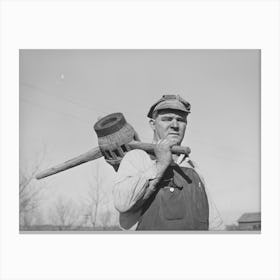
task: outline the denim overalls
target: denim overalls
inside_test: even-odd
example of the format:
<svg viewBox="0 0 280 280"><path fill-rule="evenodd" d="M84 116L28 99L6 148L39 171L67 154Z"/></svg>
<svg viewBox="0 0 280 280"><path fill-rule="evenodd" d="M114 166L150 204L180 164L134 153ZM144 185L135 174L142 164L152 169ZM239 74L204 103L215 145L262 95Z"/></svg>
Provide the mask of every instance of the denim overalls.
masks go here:
<svg viewBox="0 0 280 280"><path fill-rule="evenodd" d="M208 230L209 222L209 207L204 185L193 168L180 167L176 164L172 164L166 171L158 189L147 201L143 206L143 211L136 230Z"/></svg>

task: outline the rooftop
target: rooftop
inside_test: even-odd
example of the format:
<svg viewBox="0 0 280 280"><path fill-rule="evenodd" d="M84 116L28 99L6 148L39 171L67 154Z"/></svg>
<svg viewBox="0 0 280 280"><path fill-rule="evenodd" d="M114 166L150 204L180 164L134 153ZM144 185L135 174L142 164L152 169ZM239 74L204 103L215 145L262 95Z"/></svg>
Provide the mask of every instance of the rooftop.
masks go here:
<svg viewBox="0 0 280 280"><path fill-rule="evenodd" d="M259 212L256 212L252 213L244 213L238 220L239 224L241 222L261 222L261 213Z"/></svg>

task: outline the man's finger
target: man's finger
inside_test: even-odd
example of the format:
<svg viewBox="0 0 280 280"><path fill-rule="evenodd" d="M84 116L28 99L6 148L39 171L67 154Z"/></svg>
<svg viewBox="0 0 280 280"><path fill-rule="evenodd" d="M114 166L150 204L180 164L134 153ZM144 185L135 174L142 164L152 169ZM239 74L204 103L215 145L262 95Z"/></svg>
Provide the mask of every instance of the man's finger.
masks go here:
<svg viewBox="0 0 280 280"><path fill-rule="evenodd" d="M175 140L170 140L169 142L171 147L177 144L177 141Z"/></svg>
<svg viewBox="0 0 280 280"><path fill-rule="evenodd" d="M173 140L165 138L165 139L162 140L161 144L165 144L171 147L175 145L176 145L177 141L175 140Z"/></svg>

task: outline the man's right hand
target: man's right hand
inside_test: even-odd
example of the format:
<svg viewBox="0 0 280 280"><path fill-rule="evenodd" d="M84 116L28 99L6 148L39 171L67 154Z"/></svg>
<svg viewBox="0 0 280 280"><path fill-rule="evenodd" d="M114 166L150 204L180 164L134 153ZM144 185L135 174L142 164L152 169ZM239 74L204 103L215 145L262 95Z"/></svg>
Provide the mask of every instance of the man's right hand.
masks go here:
<svg viewBox="0 0 280 280"><path fill-rule="evenodd" d="M150 182L146 190L146 192L143 198L144 200L150 197L152 193L154 193L158 187L158 185L165 172L168 167L173 161L171 150L171 147L176 144L176 142L172 142L165 139L161 140L160 140L155 144L154 153L155 151L156 161L156 165L157 171L156 178L152 180L150 180Z"/></svg>
<svg viewBox="0 0 280 280"><path fill-rule="evenodd" d="M158 175L162 176L164 172L167 168L172 162L173 160L171 151L171 147L175 145L176 143L175 141L171 141L166 139L161 139L163 140L159 140L155 145L154 151L155 153L157 164L156 162L158 173Z"/></svg>

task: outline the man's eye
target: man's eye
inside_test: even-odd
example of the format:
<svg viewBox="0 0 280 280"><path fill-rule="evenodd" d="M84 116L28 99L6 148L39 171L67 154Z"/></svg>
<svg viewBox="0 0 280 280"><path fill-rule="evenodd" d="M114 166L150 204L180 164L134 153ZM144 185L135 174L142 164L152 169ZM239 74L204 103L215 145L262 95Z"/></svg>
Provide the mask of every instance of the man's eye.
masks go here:
<svg viewBox="0 0 280 280"><path fill-rule="evenodd" d="M186 120L184 119L177 119L178 122L181 122L186 123Z"/></svg>
<svg viewBox="0 0 280 280"><path fill-rule="evenodd" d="M167 117L165 117L161 119L163 120L161 121L172 121L172 118Z"/></svg>

